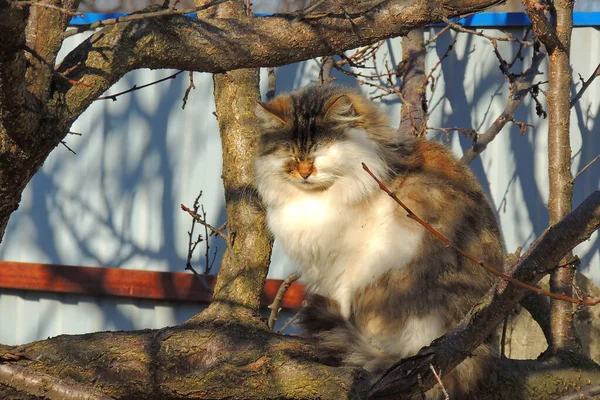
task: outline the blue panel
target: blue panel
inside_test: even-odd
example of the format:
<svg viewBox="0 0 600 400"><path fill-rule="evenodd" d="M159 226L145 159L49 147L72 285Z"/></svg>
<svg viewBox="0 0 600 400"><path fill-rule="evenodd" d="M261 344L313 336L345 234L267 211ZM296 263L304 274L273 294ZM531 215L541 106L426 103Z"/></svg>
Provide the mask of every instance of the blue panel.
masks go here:
<svg viewBox="0 0 600 400"><path fill-rule="evenodd" d="M499 27L529 26L530 22L529 19L525 13L519 12L495 13L490 12L486 13L481 13L460 19L460 23L467 27L490 27L488 28ZM71 25L79 25L90 24L102 20L112 18L117 18L126 15L126 13L86 13L86 15L74 17L71 22ZM596 26L600 27L600 12L574 12L573 18L574 26L582 27L587 26ZM192 18L195 14L186 14ZM445 24L437 24L433 26L442 26Z"/></svg>

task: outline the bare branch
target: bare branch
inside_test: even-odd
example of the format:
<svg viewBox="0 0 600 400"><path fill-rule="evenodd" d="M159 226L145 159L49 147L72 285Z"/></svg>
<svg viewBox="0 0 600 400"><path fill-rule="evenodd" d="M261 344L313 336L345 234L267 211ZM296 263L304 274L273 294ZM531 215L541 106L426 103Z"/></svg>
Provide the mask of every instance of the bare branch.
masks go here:
<svg viewBox="0 0 600 400"><path fill-rule="evenodd" d="M571 183L575 183L573 182L584 172L595 162L600 158L600 154L593 159L584 167L571 179Z"/></svg>
<svg viewBox="0 0 600 400"><path fill-rule="evenodd" d="M228 235L224 233L221 229L215 227L209 224L197 213L183 204L179 205L183 211L185 211L191 216L198 222L209 229L213 232L217 234L221 237L227 242L225 243L229 243L229 239Z"/></svg>
<svg viewBox="0 0 600 400"><path fill-rule="evenodd" d="M272 331L277 320L280 309L280 305L287 290L291 284L300 278L300 273L294 272L287 277L282 283L279 288L273 302L269 307L271 310L270 316L268 322L268 326Z"/></svg>
<svg viewBox="0 0 600 400"><path fill-rule="evenodd" d="M524 46L530 46L534 43L530 41L520 40L511 35L507 32L503 32L506 36L503 37L486 35L482 31L478 31L466 28L461 25L451 21L451 20L446 17L442 17L443 21L454 30L458 32L462 32L485 38L491 41L495 41L516 42L521 44Z"/></svg>
<svg viewBox="0 0 600 400"><path fill-rule="evenodd" d="M526 289L500 281L488 293L485 299L464 318L458 326L425 348L421 349L417 355L401 361L391 368L372 388L371 395L379 399L396 399L398 395L411 393L418 385L417 376L421 375L425 388L431 388L436 381L428 365L433 364L446 374L461 362L485 340L511 309L528 293ZM590 237L600 226L600 191L595 191L573 211L559 222L545 231L520 259L515 267L513 277L532 286L555 265L574 247Z"/></svg>
<svg viewBox="0 0 600 400"><path fill-rule="evenodd" d="M439 384L444 395L444 399L446 400L450 400L450 397L445 387L442 382L440 374L439 375L432 364L430 364L430 368L438 384Z"/></svg>
<svg viewBox="0 0 600 400"><path fill-rule="evenodd" d="M125 94L139 90L168 80L174 79L180 74L185 71L181 70L164 78L140 86L134 85L131 88L113 95L108 95L99 97L95 100L107 100L109 99L113 101L117 101L117 98ZM187 99L187 95L188 91L186 91L186 95L184 98L184 104L183 109L185 106L185 100ZM192 86L194 81L191 81Z"/></svg>
<svg viewBox="0 0 600 400"><path fill-rule="evenodd" d="M493 141L507 123L514 120L513 115L516 110L523 100L533 85L533 81L538 72L538 68L541 62L544 57L544 53L536 53L529 68L524 75L514 81L511 87L511 95L503 111L483 134L479 135L471 148L466 151L461 159L461 163L468 164L472 161L488 147L486 146Z"/></svg>
<svg viewBox="0 0 600 400"><path fill-rule="evenodd" d="M188 87L185 92L182 101L182 109L185 109L189 95L189 94L192 89L196 89L193 78L193 73L191 70L189 73L189 83Z"/></svg>
<svg viewBox="0 0 600 400"><path fill-rule="evenodd" d="M555 29L546 14L544 13L550 9L546 6L541 4L540 0L522 0L523 5L526 7L526 13L531 21L532 27L537 37L545 46L549 53L553 52L556 48L560 46L560 42Z"/></svg>
<svg viewBox="0 0 600 400"><path fill-rule="evenodd" d="M577 103L589 86L590 86L594 79L600 76L600 65L599 63L595 70L587 80L583 81L583 85L577 93L570 102L570 108L571 108Z"/></svg>

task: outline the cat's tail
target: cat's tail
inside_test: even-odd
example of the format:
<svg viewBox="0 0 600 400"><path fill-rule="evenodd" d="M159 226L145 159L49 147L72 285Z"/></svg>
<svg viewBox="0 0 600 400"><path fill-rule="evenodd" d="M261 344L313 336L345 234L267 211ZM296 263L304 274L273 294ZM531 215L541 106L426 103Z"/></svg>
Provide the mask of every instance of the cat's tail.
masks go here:
<svg viewBox="0 0 600 400"><path fill-rule="evenodd" d="M323 362L359 366L372 373L379 374L384 372L397 360L377 347L351 323L342 316L339 304L334 300L318 295L311 295L306 305L299 314L299 323L305 333L313 340Z"/></svg>

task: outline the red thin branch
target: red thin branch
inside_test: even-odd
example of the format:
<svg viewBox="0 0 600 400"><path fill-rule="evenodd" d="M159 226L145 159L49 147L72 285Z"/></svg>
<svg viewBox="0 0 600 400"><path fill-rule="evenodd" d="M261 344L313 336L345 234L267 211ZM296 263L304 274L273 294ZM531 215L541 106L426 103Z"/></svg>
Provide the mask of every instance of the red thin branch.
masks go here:
<svg viewBox="0 0 600 400"><path fill-rule="evenodd" d="M539 288L522 282L514 278L495 269L486 263L467 252L461 249L430 225L415 214L392 192L386 186L386 185L373 174L366 164L362 163L363 168L378 184L381 190L385 192L408 213L407 217L413 219L442 241L449 247L453 249L466 258L478 264L493 274L500 277L513 284L520 287L534 292L538 294L579 305L595 305L600 303L600 298L582 299L578 299L545 291Z"/></svg>

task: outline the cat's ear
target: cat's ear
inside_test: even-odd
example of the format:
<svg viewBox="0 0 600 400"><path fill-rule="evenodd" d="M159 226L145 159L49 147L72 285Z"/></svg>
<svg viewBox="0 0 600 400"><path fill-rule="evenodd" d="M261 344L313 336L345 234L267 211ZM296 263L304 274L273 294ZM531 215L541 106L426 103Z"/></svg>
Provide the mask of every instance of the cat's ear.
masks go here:
<svg viewBox="0 0 600 400"><path fill-rule="evenodd" d="M323 119L336 122L346 122L357 119L360 117L356 110L353 98L345 93L334 97L327 101L324 107L324 115Z"/></svg>
<svg viewBox="0 0 600 400"><path fill-rule="evenodd" d="M290 96L279 95L277 98L270 102L257 102L255 113L258 118L263 125L269 127L280 127L285 125L289 122Z"/></svg>

